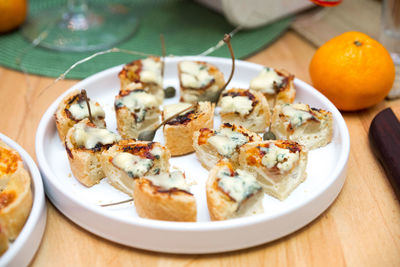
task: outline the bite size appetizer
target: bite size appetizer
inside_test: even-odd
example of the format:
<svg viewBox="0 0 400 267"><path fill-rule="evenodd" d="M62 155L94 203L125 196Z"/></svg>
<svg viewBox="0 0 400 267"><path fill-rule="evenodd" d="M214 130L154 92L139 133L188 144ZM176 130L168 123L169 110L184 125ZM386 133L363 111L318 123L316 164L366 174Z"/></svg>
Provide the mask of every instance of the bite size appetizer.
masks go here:
<svg viewBox="0 0 400 267"><path fill-rule="evenodd" d="M306 168L308 157L308 152L299 144L292 141L275 140L266 141L249 143L241 147L239 153L239 164L240 168L245 170L254 174L266 193L280 200L286 199L293 190L302 182L306 179Z"/></svg>
<svg viewBox="0 0 400 267"><path fill-rule="evenodd" d="M11 241L15 240L21 231L29 215L32 205L31 177L25 168L19 153L0 140L0 255L7 250L9 240Z"/></svg>
<svg viewBox="0 0 400 267"><path fill-rule="evenodd" d="M251 80L250 85L250 89L263 93L267 100L269 104L269 108L272 109L276 104L293 103L296 93L294 86L294 75L291 74L284 70L278 70L268 67L264 67L261 71L256 77Z"/></svg>
<svg viewBox="0 0 400 267"><path fill-rule="evenodd" d="M211 170L206 185L206 191L208 208L210 215L212 221L224 220L241 217L250 216L255 214L259 214L263 212L262 200L264 195L261 185L257 182L256 178L253 174L241 169L235 169L227 159L221 159Z"/></svg>
<svg viewBox="0 0 400 267"><path fill-rule="evenodd" d="M101 167L100 160L101 153L109 148L115 143L120 140L120 136L106 129L99 128L88 119L84 119L75 125L69 130L65 139L65 146L70 164L71 170L76 179L84 185L90 187L100 182L101 179L105 177L105 175Z"/></svg>
<svg viewBox="0 0 400 267"><path fill-rule="evenodd" d="M101 160L101 164L104 172L112 186L121 191L131 196L133 195L135 180L141 177L149 175L157 175L163 172L168 172L169 168L169 162L170 154L168 150L159 143L155 142L128 140L121 140L110 148L102 153Z"/></svg>
<svg viewBox="0 0 400 267"><path fill-rule="evenodd" d="M133 196L135 203L135 207L137 212L140 217L159 220L172 221L176 221L195 222L197 215L196 200L194 196L190 191L188 183L186 181L184 173L177 171L169 173L165 172L158 175L146 176L143 178L135 179L134 193Z"/></svg>
<svg viewBox="0 0 400 267"><path fill-rule="evenodd" d="M230 160L235 167L238 162L238 152L240 147L249 142L259 141L263 140L260 136L248 130L243 127L227 123L221 125L220 130L216 130L208 128L202 128L193 134L193 146L196 152L196 155L202 166L209 170L216 165L219 160L226 158Z"/></svg>
<svg viewBox="0 0 400 267"><path fill-rule="evenodd" d="M217 67L208 63L199 61L183 61L178 63L178 69L180 85L180 90L181 102L194 103L201 101L210 101L215 98L215 95L219 93L219 90L225 85L224 77L221 71L219 71Z"/></svg>
<svg viewBox="0 0 400 267"><path fill-rule="evenodd" d="M252 90L235 88L223 91L219 103L221 108L220 112L222 123L229 123L242 126L251 131L258 132L263 132L270 122L270 111L268 103L263 94Z"/></svg>
<svg viewBox="0 0 400 267"><path fill-rule="evenodd" d="M60 139L64 141L65 138L69 129L77 123L82 120L89 117L89 113L87 104L85 100L86 96L85 92L76 90L67 95L60 103L56 111L55 116L56 125ZM97 127L104 128L106 127L105 118L105 113L104 111L98 102L93 101L88 98L89 103L93 122Z"/></svg>
<svg viewBox="0 0 400 267"><path fill-rule="evenodd" d="M193 144L193 133L204 127L213 127L214 105L209 102L200 102L192 109L187 111L166 123L163 129L164 137L166 146L170 151L172 156L177 156L190 153L194 151ZM192 104L184 103L165 105L162 114L163 120L168 119L178 112L190 107Z"/></svg>
<svg viewBox="0 0 400 267"><path fill-rule="evenodd" d="M136 89L132 90L121 90L115 100L115 107L118 131L123 139L137 139L140 133L147 130L150 130L157 126L159 122L160 113L161 113L156 97L142 89Z"/></svg>
<svg viewBox="0 0 400 267"><path fill-rule="evenodd" d="M331 142L333 134L333 124L332 113L321 109L312 108L308 105L299 103L297 104L284 104L275 106L272 117L271 130L275 135L277 139L291 140L299 143L305 147L305 149L310 150L325 146Z"/></svg>
<svg viewBox="0 0 400 267"><path fill-rule="evenodd" d="M126 64L120 72L118 76L120 80L121 90L130 90L137 89L139 86L148 93L153 95L157 98L158 106L162 104L164 98L163 85L163 76L162 72L163 64L162 60L158 57L149 57L147 58L133 61L130 63Z"/></svg>

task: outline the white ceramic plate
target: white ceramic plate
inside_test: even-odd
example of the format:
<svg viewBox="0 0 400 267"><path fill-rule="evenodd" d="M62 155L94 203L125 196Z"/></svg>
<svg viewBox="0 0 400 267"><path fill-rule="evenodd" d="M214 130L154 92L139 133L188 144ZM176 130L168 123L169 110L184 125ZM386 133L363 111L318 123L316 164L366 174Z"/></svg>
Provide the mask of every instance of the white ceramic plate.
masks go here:
<svg viewBox="0 0 400 267"><path fill-rule="evenodd" d="M297 91L296 101L306 102L313 107L323 108L332 112L334 121L334 133L332 143L324 147L310 152L307 170L308 178L283 202L266 195L264 199L264 214L226 221L211 222L208 213L204 186L208 173L200 164L194 154L171 158L171 165L176 166L185 171L188 178L198 182L191 188L197 200L198 212L198 221L194 223L170 222L144 219L137 216L133 203L104 208L98 205L128 199L128 196L110 186L105 178L101 183L90 188L83 187L72 175L65 150L57 134L53 115L61 99L72 90L86 89L90 98L100 102L106 112L106 121L109 129L116 131L115 113L113 109L114 96L119 92L119 81L117 75L122 66L118 66L96 74L78 83L62 95L48 108L39 125L36 137L36 152L40 168L44 176L45 188L49 198L57 208L73 221L89 231L104 238L126 245L149 250L174 253L210 253L234 250L257 245L282 237L302 227L314 219L330 205L339 193L344 182L349 150L349 137L347 128L341 115L331 102L312 87L299 80L294 80ZM236 72L229 86L247 88L251 79L261 70L262 66L237 60ZM178 89L177 64L184 57L176 57L166 59L164 86L173 86ZM185 59L206 61L216 65L228 78L232 62L228 59L209 57L185 57ZM159 130L154 140L163 142L161 130ZM166 100L166 104L179 102L177 97ZM215 120L216 128L219 124L219 115Z"/></svg>
<svg viewBox="0 0 400 267"><path fill-rule="evenodd" d="M47 217L45 202L43 186L40 173L35 163L27 152L15 142L6 136L0 133L0 139L20 154L26 168L30 174L31 178L31 187L33 195L33 202L30 214L22 230L15 241L9 244L9 248L0 258L0 266L27 266L35 254L40 244L44 231L46 223L46 215Z"/></svg>

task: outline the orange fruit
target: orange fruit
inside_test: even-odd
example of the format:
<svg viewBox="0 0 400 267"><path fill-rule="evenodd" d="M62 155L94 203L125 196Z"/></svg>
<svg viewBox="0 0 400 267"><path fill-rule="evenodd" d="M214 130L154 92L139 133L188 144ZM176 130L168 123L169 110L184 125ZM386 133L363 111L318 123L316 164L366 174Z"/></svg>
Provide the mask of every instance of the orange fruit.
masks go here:
<svg viewBox="0 0 400 267"><path fill-rule="evenodd" d="M313 57L309 67L310 76L314 86L317 89L330 99L338 109L345 111L354 111L370 107L382 101L389 92L393 84L395 76L395 66L387 50L378 42L365 34L358 32L347 32L332 39L325 43L317 50Z"/></svg>
<svg viewBox="0 0 400 267"><path fill-rule="evenodd" d="M27 0L0 0L0 33L7 32L14 29L20 25L24 22L27 14Z"/></svg>

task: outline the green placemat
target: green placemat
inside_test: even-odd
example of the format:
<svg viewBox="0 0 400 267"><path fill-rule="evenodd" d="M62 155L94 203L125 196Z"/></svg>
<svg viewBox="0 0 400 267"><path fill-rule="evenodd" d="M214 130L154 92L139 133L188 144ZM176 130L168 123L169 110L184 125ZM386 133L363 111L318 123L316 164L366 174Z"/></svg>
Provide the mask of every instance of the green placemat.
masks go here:
<svg viewBox="0 0 400 267"><path fill-rule="evenodd" d="M227 22L223 16L191 1L183 0L146 0L132 1L128 0L110 1L99 1L95 2L118 2L133 6L140 23L137 31L131 39L116 47L152 54L160 54L160 42L159 37L160 33L164 34L167 51L167 54L180 55L195 55L203 52L218 42L222 38L224 33L229 33L235 28ZM46 76L57 77L77 61L92 54L91 52L80 53L74 52L57 52L37 47L33 48L31 44L22 37L19 30L5 35L0 35L0 65L17 70L23 69L29 73ZM293 18L288 17L267 26L253 30L241 31L236 34L232 40L232 44L237 58L244 58L269 44L287 29ZM71 71L66 78L73 79L82 79L102 70L134 60L139 57L120 53L113 53L97 57L80 65ZM33 14L45 8L65 5L65 1L59 0L30 0L30 13ZM230 57L227 47L223 47L209 55L213 56ZM17 65L17 58L23 54L21 65Z"/></svg>

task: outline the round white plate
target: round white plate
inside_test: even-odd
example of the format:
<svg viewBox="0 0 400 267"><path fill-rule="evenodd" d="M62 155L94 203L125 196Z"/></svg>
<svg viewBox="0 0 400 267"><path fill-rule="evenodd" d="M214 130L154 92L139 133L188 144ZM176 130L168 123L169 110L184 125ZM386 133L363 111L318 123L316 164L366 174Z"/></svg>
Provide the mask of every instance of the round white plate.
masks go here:
<svg viewBox="0 0 400 267"><path fill-rule="evenodd" d="M36 152L40 168L44 176L45 188L49 198L58 209L77 224L91 232L107 239L130 246L149 250L174 253L208 253L229 251L258 245L284 236L304 226L324 211L333 201L340 191L344 182L350 144L348 131L342 116L330 101L310 86L299 80L294 80L297 91L296 101L307 103L314 107L326 109L333 113L334 125L333 141L327 146L310 152L307 169L308 177L286 200L280 201L266 195L263 202L265 213L255 216L225 221L211 222L208 213L204 186L208 173L200 164L194 154L171 158L171 164L186 172L186 177L198 183L191 188L197 200L198 220L194 223L171 222L143 219L136 214L133 203L104 208L98 205L127 199L130 197L108 185L107 179L103 179L101 183L90 188L83 186L72 176L65 150L57 134L53 115L61 99L74 89L86 89L90 98L100 102L105 109L107 126L111 130L116 131L115 113L113 109L114 96L118 94L119 88L118 74L122 66L117 66L94 75L78 83L62 95L48 108L41 121L36 134ZM177 57L166 59L164 85L179 88L176 63L184 59L206 61L215 65L228 77L231 69L231 60L211 57ZM258 74L263 67L259 65L237 60L235 74L229 86L247 88L251 79ZM155 140L163 143L162 130L158 130ZM178 102L178 94L175 98L166 100L165 104ZM216 115L215 128L219 127L220 117Z"/></svg>
<svg viewBox="0 0 400 267"><path fill-rule="evenodd" d="M33 202L30 214L22 230L15 241L9 244L9 248L0 258L0 266L27 266L35 254L40 244L44 231L46 223L46 215L47 217L42 179L40 173L35 163L28 153L24 149L11 139L0 133L0 139L20 154L26 168L30 174L31 178L31 187L33 195Z"/></svg>

